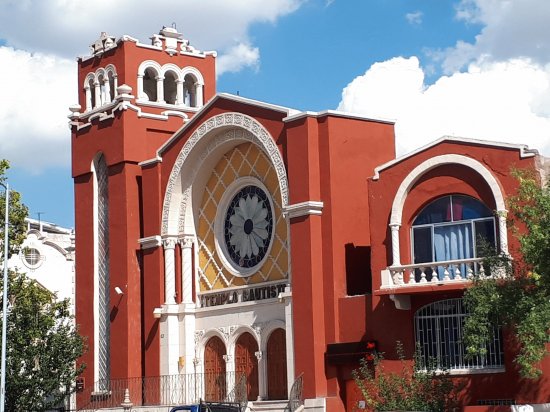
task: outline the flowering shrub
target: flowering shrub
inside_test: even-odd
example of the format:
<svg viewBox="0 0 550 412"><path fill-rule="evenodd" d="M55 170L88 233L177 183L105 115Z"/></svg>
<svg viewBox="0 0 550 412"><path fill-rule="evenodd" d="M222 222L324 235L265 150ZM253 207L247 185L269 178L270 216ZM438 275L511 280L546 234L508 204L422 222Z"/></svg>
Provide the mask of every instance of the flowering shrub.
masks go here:
<svg viewBox="0 0 550 412"><path fill-rule="evenodd" d="M370 356L371 360L365 358L361 360L360 367L353 371L353 377L364 398L367 408L374 411L451 411L457 409L457 394L460 389L460 383L451 381L448 371L436 370L433 362L428 362L427 368L422 370L416 367L420 364L418 350L415 354L413 363L406 361L402 344L397 341L396 348L401 365L400 372L390 372L385 369L383 354L379 353Z"/></svg>

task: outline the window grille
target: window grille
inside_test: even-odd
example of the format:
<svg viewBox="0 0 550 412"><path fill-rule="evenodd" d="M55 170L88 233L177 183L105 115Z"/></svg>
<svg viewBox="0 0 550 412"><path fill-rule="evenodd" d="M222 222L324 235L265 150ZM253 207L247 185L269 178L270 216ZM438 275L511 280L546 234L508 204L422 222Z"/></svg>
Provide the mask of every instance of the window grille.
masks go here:
<svg viewBox="0 0 550 412"><path fill-rule="evenodd" d="M109 286L110 282L109 265L109 223L108 214L109 210L108 203L108 169L104 158L102 155L97 162L97 207L98 271L98 329L99 341L97 344L99 349L98 354L98 376L100 382L107 382L110 377L110 349L109 345L110 339L109 298Z"/></svg>
<svg viewBox="0 0 550 412"><path fill-rule="evenodd" d="M494 327L491 340L486 344L486 354L466 359L466 350L463 343L463 330L464 322L467 316L462 299L449 299L436 302L425 306L417 311L414 318L415 326L416 343L419 348L421 367L425 370L429 364L437 369L456 370L497 369L503 368L503 344L500 328Z"/></svg>

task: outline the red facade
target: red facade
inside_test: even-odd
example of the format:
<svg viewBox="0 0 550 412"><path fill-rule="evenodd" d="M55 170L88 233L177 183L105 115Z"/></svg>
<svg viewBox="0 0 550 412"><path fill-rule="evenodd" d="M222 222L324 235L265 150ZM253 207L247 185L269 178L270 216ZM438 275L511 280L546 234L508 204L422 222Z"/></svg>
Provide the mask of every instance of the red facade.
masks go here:
<svg viewBox="0 0 550 412"><path fill-rule="evenodd" d="M280 387L289 390L295 377L303 373L306 410L355 410L360 399L350 374L359 364L344 346L373 340L388 356L388 367L396 340L403 342L407 354L416 346L415 318L419 310L434 302L460 298L469 283L465 274L453 282L440 275L428 274L429 282L408 266L416 263L412 243L414 220L435 200L455 195L453 208L464 200L500 212L517 185L510 168L536 168L537 155L524 147L453 138L445 139L396 160L393 123L334 112L313 113L296 111L231 95L215 94L215 54L186 49L180 38L171 46L169 33L158 46L144 46L127 37L89 58L79 60L79 104L87 109L72 110L72 151L76 212L76 312L81 334L87 337L88 351L80 361L88 366L83 374L85 390L77 395L79 406L87 405L94 384L103 376L111 380L169 375L251 370L259 376L249 381L249 400L280 398ZM242 180L236 191L253 186L268 194L272 238L261 238L267 254L236 251L255 257L260 262L249 270L228 259L225 249L239 243L217 231L224 217L226 192ZM475 405L484 400L512 399L519 403L544 403L550 394L550 387L543 382L535 390L520 380L512 361L514 347L504 332L504 364L490 370L460 370L469 382L462 400L464 405ZM476 231L493 223L495 243L514 254L518 245L510 229L497 218L474 218L466 230L457 224L457 232ZM98 189L97 154L103 154L107 167L108 196L103 200ZM119 89L106 94L107 82L99 70L114 66ZM107 267L107 299L101 298L101 267ZM275 388L270 373L282 368L287 374ZM98 88L85 90L90 73L100 75ZM196 89L184 91L189 105L181 95L189 81L186 73L192 73ZM430 224L421 227L446 234L446 225ZM207 390L219 394L231 389L217 383ZM448 260L473 261L477 256L456 256L451 253ZM331 355L329 346L345 352L338 362ZM109 256L102 256L97 245L107 240ZM106 312L109 325L99 327L98 315ZM106 230L98 218L103 209L108 215ZM164 90L166 101L159 100L157 85ZM173 86L164 80L182 76ZM101 351L108 351L107 361L101 361ZM98 105L98 98L112 97Z"/></svg>

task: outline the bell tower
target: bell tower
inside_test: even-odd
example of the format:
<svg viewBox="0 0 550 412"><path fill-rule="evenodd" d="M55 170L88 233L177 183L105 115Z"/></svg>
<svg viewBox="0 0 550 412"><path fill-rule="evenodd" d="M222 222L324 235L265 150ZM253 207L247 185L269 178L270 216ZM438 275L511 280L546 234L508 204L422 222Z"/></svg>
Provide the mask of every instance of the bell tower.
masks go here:
<svg viewBox="0 0 550 412"><path fill-rule="evenodd" d="M141 299L143 284L139 239L143 237L141 170L139 163L155 157L157 149L198 112L205 103L215 95L215 52L204 52L196 49L173 27L165 27L146 44L126 35L118 39L104 32L90 47L90 55L78 59L78 104L70 107L70 118L72 153L72 173L74 180L76 243L78 254L76 261L76 315L81 334L87 337L88 351L81 360L87 367L83 375L85 389L94 384L94 392L107 391L107 383L110 379L160 375L154 365L145 367L144 354L152 346L143 332L145 323Z"/></svg>

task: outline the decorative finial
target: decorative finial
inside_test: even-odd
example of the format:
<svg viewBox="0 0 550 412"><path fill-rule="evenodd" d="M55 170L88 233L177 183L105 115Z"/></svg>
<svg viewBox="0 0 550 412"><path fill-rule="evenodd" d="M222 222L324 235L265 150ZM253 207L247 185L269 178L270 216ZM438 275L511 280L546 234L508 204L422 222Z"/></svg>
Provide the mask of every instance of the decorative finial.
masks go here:
<svg viewBox="0 0 550 412"><path fill-rule="evenodd" d="M121 407L125 410L129 410L132 408L133 404L130 400L129 389L127 388L126 387L124 395L124 399L122 403L121 402Z"/></svg>

